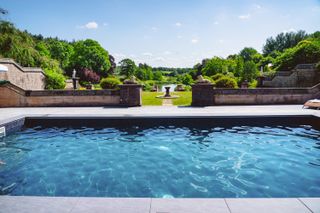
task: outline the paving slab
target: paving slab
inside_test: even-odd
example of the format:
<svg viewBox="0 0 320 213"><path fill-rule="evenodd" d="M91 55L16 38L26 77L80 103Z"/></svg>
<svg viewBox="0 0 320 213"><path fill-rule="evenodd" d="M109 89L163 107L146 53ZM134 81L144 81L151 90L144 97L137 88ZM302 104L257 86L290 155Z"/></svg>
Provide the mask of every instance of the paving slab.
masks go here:
<svg viewBox="0 0 320 213"><path fill-rule="evenodd" d="M313 213L320 213L320 198L299 198L299 200L305 204Z"/></svg>
<svg viewBox="0 0 320 213"><path fill-rule="evenodd" d="M56 116L90 116L113 117L144 116L144 117L181 116L264 116L279 115L283 116L290 115L312 115L320 117L320 110L302 109L302 105L257 105L255 106L222 106L200 107L188 107L166 106L135 107L130 108L104 107L46 107L12 108L0 108L0 122L6 120L19 116L49 116L47 117Z"/></svg>
<svg viewBox="0 0 320 213"><path fill-rule="evenodd" d="M130 213L149 213L150 209L151 198L79 198L77 205L73 208L71 212L74 213Z"/></svg>
<svg viewBox="0 0 320 213"><path fill-rule="evenodd" d="M224 199L191 199L186 198L182 199L177 198L173 199L161 199L153 198L151 202L151 209L150 213L229 213L229 210L224 200Z"/></svg>
<svg viewBox="0 0 320 213"><path fill-rule="evenodd" d="M70 213L73 208L76 204L79 198L61 197L46 197L24 196L0 196L0 213L36 213L34 212L41 213Z"/></svg>
<svg viewBox="0 0 320 213"><path fill-rule="evenodd" d="M311 211L296 198L254 198L248 199L242 198L236 199L238 198L229 198L231 199L226 199L226 202L232 213L311 213Z"/></svg>

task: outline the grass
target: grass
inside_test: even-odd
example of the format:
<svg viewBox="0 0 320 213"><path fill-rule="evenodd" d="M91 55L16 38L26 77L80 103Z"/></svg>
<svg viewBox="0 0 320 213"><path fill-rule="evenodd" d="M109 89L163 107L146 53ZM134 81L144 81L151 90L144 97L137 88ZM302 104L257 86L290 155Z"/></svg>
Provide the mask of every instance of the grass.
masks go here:
<svg viewBox="0 0 320 213"><path fill-rule="evenodd" d="M161 95L163 95L163 92L147 92L143 91L142 94L142 105L145 106L158 106L162 105L162 99L156 98L156 96Z"/></svg>
<svg viewBox="0 0 320 213"><path fill-rule="evenodd" d="M145 106L158 106L162 105L162 99L160 99L156 98L156 96L165 94L163 93L165 92L142 92L142 105ZM172 99L173 105L180 106L187 106L191 105L191 91L187 91L185 92L172 92L173 95L177 95L180 97L176 99Z"/></svg>
<svg viewBox="0 0 320 213"><path fill-rule="evenodd" d="M173 101L173 105L180 106L190 106L191 104L192 99L192 95L191 91L186 91L182 92L174 92L171 94L180 96L179 98L171 100Z"/></svg>

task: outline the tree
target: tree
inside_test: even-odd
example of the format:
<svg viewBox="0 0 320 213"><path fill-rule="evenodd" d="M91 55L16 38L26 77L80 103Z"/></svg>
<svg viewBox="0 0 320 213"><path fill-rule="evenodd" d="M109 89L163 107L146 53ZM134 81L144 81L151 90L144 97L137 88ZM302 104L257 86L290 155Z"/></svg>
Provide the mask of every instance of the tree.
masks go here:
<svg viewBox="0 0 320 213"><path fill-rule="evenodd" d="M132 77L134 75L137 68L134 62L130 59L124 59L119 63L120 65L120 74L123 75L128 78Z"/></svg>
<svg viewBox="0 0 320 213"><path fill-rule="evenodd" d="M259 54L258 51L253 48L249 47L245 47L245 48L241 50L239 54L243 59L245 62L248 61L253 61L255 56L256 58L257 56L255 55Z"/></svg>
<svg viewBox="0 0 320 213"><path fill-rule="evenodd" d="M243 71L241 77L241 79L242 81L247 80L249 82L250 82L256 78L258 74L258 71L256 65L253 61L248 61L244 63Z"/></svg>
<svg viewBox="0 0 320 213"><path fill-rule="evenodd" d="M207 61L206 62L202 70L202 73L207 76L211 76L218 73L223 73L227 72L227 67L223 58L217 57L215 57Z"/></svg>
<svg viewBox="0 0 320 213"><path fill-rule="evenodd" d="M320 58L320 39L313 38L301 41L298 45L292 48L286 49L280 56L275 59L275 61L274 65L276 70L292 70L297 64L306 63L315 63L319 62Z"/></svg>
<svg viewBox="0 0 320 213"><path fill-rule="evenodd" d="M85 68L92 70L102 76L105 76L109 73L107 73L111 66L111 64L109 60L109 55L107 51L103 48L102 48L98 42L90 39L86 39L88 40L82 40L78 41L73 44L74 50L74 54L71 56L70 61L70 65L69 70L75 69L77 70L81 70Z"/></svg>
<svg viewBox="0 0 320 213"><path fill-rule="evenodd" d="M286 49L291 48L295 46L301 41L307 38L308 36L308 34L304 31L301 30L297 32L292 32L282 33L278 34L275 38L271 37L270 37L266 40L266 44L263 47L263 53L265 56L270 54L274 51L277 51L282 52Z"/></svg>
<svg viewBox="0 0 320 213"><path fill-rule="evenodd" d="M191 75L187 74L184 74L182 77L182 78L181 82L185 85L191 85L193 83L193 79L192 79Z"/></svg>
<svg viewBox="0 0 320 213"><path fill-rule="evenodd" d="M115 73L116 66L115 59L112 55L109 55L109 60L111 65L109 71L108 69L108 74L112 75L116 74Z"/></svg>
<svg viewBox="0 0 320 213"><path fill-rule="evenodd" d="M57 39L49 38L44 41L47 45L47 47L50 52L51 57L54 59L58 60L60 63L60 67L63 69L67 69L70 65L70 61L71 57L74 53L74 49L72 45L65 41L61 41ZM86 68L88 67L83 67Z"/></svg>
<svg viewBox="0 0 320 213"><path fill-rule="evenodd" d="M144 64L140 63L138 66L137 70L136 68L136 72L135 74L138 79L143 80L152 80L153 78L152 67L148 65L145 62Z"/></svg>
<svg viewBox="0 0 320 213"><path fill-rule="evenodd" d="M153 79L157 81L162 81L163 75L162 77L162 72L158 71L156 71L153 75Z"/></svg>

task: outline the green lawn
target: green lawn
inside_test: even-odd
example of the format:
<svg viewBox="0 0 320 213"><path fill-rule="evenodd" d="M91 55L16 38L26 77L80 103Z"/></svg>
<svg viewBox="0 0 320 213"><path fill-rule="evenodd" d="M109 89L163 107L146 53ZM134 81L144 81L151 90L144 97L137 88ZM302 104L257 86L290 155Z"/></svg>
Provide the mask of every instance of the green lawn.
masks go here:
<svg viewBox="0 0 320 213"><path fill-rule="evenodd" d="M162 105L162 99L156 98L156 96L161 95L163 95L163 92L147 92L143 91L142 94L142 105L145 106L151 105L156 106Z"/></svg>
<svg viewBox="0 0 320 213"><path fill-rule="evenodd" d="M174 92L171 94L180 96L179 98L175 99L173 99L173 105L180 106L190 106L191 104L192 99L192 95L191 91L187 91L183 92Z"/></svg>
<svg viewBox="0 0 320 213"><path fill-rule="evenodd" d="M142 105L145 106L158 106L162 105L162 99L156 98L156 96L165 94L163 93L165 92L142 92ZM187 91L185 92L172 92L173 95L177 95L180 96L180 97L176 99L172 99L173 105L182 106L186 106L191 105L191 91Z"/></svg>

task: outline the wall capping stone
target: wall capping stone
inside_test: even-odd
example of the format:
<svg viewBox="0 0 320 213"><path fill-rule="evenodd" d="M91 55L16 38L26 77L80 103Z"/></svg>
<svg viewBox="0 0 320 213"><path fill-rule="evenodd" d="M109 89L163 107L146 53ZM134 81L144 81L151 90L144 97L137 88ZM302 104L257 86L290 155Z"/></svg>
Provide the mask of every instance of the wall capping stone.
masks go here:
<svg viewBox="0 0 320 213"><path fill-rule="evenodd" d="M312 87L300 88L262 88L250 89L248 88L232 89L214 88L212 84L196 84L192 85L192 106L202 106L225 105L248 105L271 104L302 104L308 100L316 98L320 98L320 83Z"/></svg>
<svg viewBox="0 0 320 213"><path fill-rule="evenodd" d="M45 74L44 72L41 68L37 67L23 67L16 62L12 59L8 58L0 58L0 64L4 64L2 65L8 64L12 64L17 67L20 71L28 73L36 73L34 72L42 73L45 77Z"/></svg>

